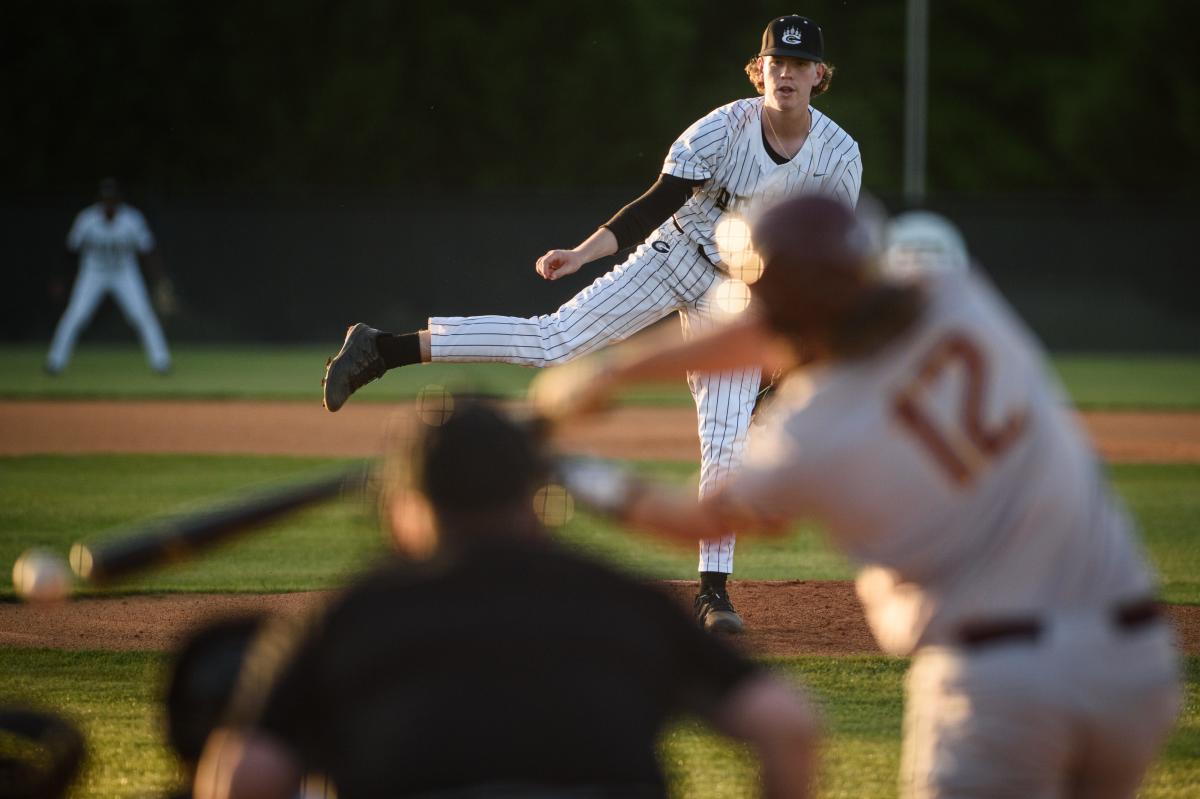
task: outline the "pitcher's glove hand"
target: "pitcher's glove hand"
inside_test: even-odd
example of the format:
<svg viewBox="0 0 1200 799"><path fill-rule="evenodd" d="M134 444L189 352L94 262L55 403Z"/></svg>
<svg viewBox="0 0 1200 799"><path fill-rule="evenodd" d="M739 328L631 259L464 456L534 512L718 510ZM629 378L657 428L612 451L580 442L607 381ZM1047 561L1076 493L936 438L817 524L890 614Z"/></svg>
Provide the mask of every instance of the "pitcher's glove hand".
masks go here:
<svg viewBox="0 0 1200 799"><path fill-rule="evenodd" d="M162 317L172 317L178 312L178 301L173 283L167 276L160 277L154 287L152 300L156 312Z"/></svg>

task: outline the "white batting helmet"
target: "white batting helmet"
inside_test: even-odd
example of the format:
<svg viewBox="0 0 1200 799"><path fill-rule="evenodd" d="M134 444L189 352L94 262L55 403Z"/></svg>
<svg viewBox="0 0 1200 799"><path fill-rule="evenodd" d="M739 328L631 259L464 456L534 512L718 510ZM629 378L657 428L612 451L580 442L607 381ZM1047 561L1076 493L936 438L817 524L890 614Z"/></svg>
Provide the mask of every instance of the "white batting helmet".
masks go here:
<svg viewBox="0 0 1200 799"><path fill-rule="evenodd" d="M891 276L902 278L914 277L921 274L963 272L969 268L969 258L964 238L955 226L943 216L927 211L912 211L896 215L889 224L885 238L884 272Z"/></svg>

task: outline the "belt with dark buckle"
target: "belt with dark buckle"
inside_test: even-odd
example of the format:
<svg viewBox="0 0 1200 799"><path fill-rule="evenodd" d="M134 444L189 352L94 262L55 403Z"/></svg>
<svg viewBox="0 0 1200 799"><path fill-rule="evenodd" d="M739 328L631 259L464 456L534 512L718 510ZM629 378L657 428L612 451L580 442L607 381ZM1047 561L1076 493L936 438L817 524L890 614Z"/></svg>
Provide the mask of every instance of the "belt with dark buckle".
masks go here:
<svg viewBox="0 0 1200 799"><path fill-rule="evenodd" d="M697 250L701 258L713 265L714 267L721 271L726 271L722 265L714 264L709 257L703 245L697 244ZM685 232L678 222L675 216L672 215L671 220L678 233L686 235Z"/></svg>
<svg viewBox="0 0 1200 799"><path fill-rule="evenodd" d="M1115 625L1119 628L1125 630L1132 630L1162 618L1163 612L1158 601L1153 598L1144 598L1119 605L1114 609L1112 618Z"/></svg>
<svg viewBox="0 0 1200 799"><path fill-rule="evenodd" d="M1035 642L1040 636L1043 630L1043 624L1036 618L1012 618L1008 619L982 620L964 623L959 629L957 634L958 642L965 648L972 649L1004 641L1026 641Z"/></svg>
<svg viewBox="0 0 1200 799"><path fill-rule="evenodd" d="M971 621L960 626L957 632L957 642L966 649L973 649L1006 641L1018 641L1037 642L1045 629L1042 621L1033 617L1013 617L1015 618ZM1118 629L1129 631L1162 618L1162 609L1154 598L1143 598L1118 605L1111 611L1111 620Z"/></svg>

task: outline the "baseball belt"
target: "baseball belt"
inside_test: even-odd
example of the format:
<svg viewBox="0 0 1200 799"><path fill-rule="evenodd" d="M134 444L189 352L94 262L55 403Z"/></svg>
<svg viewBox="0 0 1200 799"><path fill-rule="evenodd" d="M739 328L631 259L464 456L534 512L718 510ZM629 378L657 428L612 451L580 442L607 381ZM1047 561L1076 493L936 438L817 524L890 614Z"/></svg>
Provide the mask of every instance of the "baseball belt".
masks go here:
<svg viewBox="0 0 1200 799"><path fill-rule="evenodd" d="M1046 628L1046 623L1036 617L1014 617L1006 619L984 620L968 622L960 626L955 637L958 644L967 649L977 649L993 644L1018 641L1035 642L1039 640ZM1110 621L1118 630L1131 631L1161 618L1163 614L1159 604L1154 598L1144 598L1120 604L1110 611Z"/></svg>
<svg viewBox="0 0 1200 799"><path fill-rule="evenodd" d="M719 263L713 263L702 245L696 244L697 250L702 259L713 265L718 270L727 273L726 267ZM678 232L686 237L686 233L679 224L675 216L672 214L671 221Z"/></svg>

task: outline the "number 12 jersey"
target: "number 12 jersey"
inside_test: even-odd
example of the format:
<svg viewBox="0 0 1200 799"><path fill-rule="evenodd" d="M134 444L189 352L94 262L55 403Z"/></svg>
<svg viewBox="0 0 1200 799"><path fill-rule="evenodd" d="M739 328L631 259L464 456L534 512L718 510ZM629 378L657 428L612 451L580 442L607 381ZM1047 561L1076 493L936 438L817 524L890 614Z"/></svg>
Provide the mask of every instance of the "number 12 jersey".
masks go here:
<svg viewBox="0 0 1200 799"><path fill-rule="evenodd" d="M861 567L857 587L875 637L885 651L903 656L922 646L949 643L963 621L970 619L1053 614L1111 605L1152 591L1152 577L1135 546L1131 521L1107 485L1100 464L1034 337L986 282L972 273L925 276L926 306L916 325L867 358L835 362L790 375L762 422L751 431L745 464L729 487L741 501L768 516L780 513L816 519Z"/></svg>

